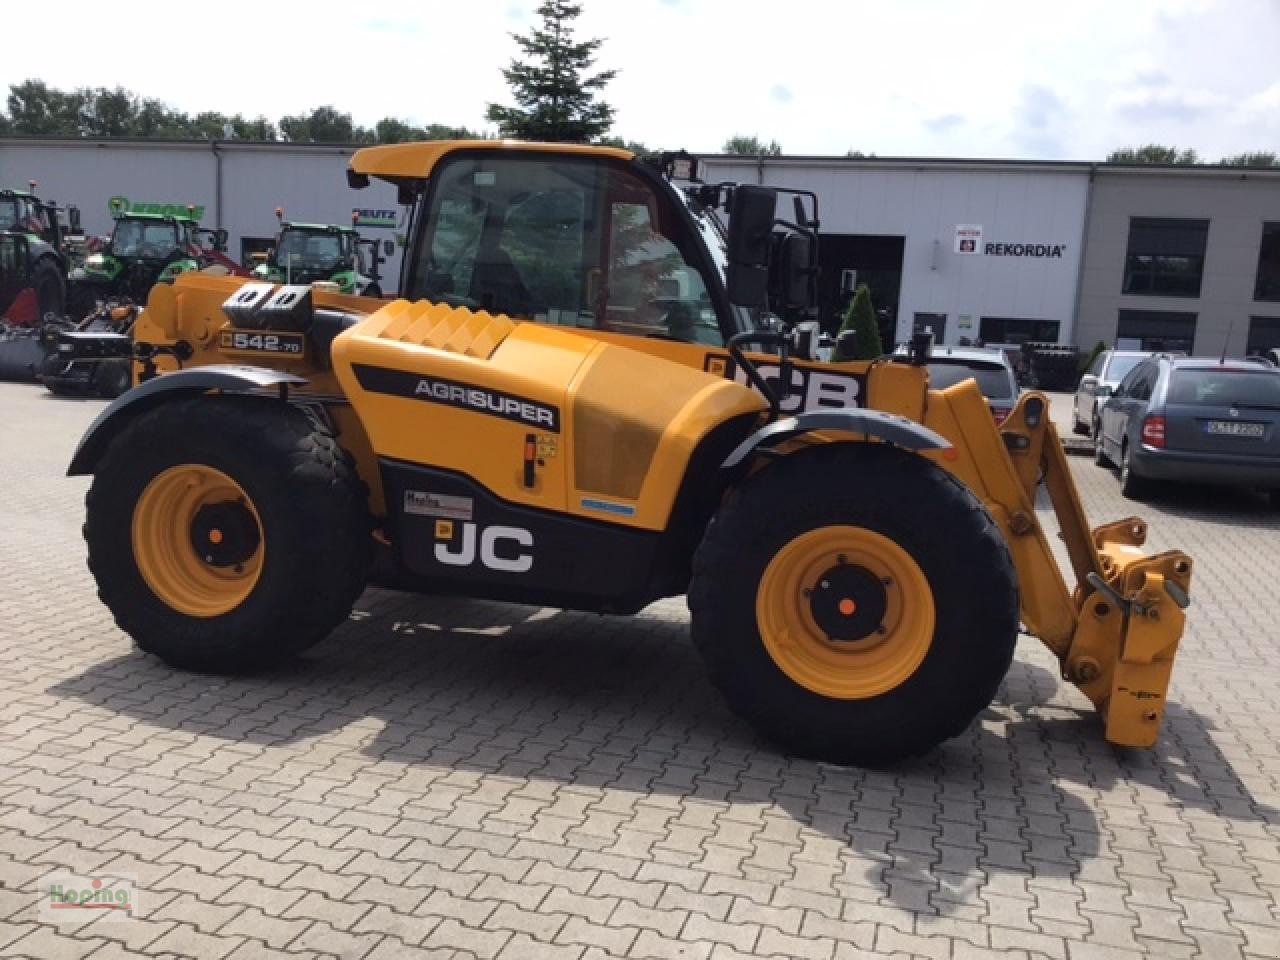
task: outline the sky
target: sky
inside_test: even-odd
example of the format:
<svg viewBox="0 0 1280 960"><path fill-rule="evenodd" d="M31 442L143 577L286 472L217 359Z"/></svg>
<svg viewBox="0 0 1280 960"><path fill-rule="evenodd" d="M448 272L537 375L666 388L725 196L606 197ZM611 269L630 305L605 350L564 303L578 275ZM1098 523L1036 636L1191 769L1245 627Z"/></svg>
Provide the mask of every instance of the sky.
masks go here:
<svg viewBox="0 0 1280 960"><path fill-rule="evenodd" d="M1152 142L1196 149L1204 161L1246 151L1280 149L1280 0L878 0L584 0L576 37L602 37L598 67L619 70L605 97L617 108L613 135L659 147L714 153L734 134L776 139L787 154L843 154L849 150L893 156L1102 160L1112 148ZM512 101L500 71L519 51L511 37L535 24L535 0L434 0L327 3L286 1L176 13L172 3L62 1L43 42L9 44L0 63L0 84L38 78L55 87L122 86L190 112L212 110L271 118L329 103L369 127L385 116L483 129L486 103Z"/></svg>

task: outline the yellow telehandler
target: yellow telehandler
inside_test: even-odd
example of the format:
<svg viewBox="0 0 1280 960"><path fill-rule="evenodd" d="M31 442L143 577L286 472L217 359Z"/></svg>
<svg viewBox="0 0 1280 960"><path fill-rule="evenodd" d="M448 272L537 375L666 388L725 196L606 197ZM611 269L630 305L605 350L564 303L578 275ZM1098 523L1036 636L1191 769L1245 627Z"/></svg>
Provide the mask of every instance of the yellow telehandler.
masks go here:
<svg viewBox="0 0 1280 960"><path fill-rule="evenodd" d="M140 647L177 666L217 672L250 668L306 649L342 622L366 584L627 615L662 597L688 594L693 639L730 706L788 751L834 762L877 765L920 753L961 732L990 701L1008 668L1020 627L1042 639L1103 716L1108 740L1144 747L1156 742L1187 603L1192 561L1181 552L1144 555L1145 524L1132 518L1090 530L1042 394L1027 393L999 428L972 380L939 392L928 388L926 341L895 361L832 364L813 361L818 212L814 194L761 186L701 183L687 155L647 164L616 148L490 141L417 143L362 149L351 160L349 184L390 181L412 213L399 299L387 303L316 288L187 275L154 289L135 329L137 386L108 407L83 437L68 473L93 475L84 534L100 597ZM1077 585L1067 588L1034 509L1042 485L1056 513Z"/></svg>

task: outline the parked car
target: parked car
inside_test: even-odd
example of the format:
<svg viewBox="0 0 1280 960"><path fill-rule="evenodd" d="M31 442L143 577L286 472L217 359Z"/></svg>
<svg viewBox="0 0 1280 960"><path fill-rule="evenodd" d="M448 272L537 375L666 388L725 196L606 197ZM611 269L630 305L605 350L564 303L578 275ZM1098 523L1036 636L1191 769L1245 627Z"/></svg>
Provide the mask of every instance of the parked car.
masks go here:
<svg viewBox="0 0 1280 960"><path fill-rule="evenodd" d="M1115 464L1120 467L1121 491L1127 497L1140 497L1153 481L1184 481L1255 487L1268 491L1274 506L1280 507L1280 370L1252 361L1180 357L1158 354L1140 362L1102 404L1095 439L1095 459L1100 465Z"/></svg>
<svg viewBox="0 0 1280 960"><path fill-rule="evenodd" d="M1082 435L1093 435L1096 431L1098 410L1102 399L1116 388L1128 373L1144 359L1151 356L1152 352L1116 350L1103 350L1092 362L1079 381L1073 403L1073 431Z"/></svg>
<svg viewBox="0 0 1280 960"><path fill-rule="evenodd" d="M988 401L997 424L1003 423L1015 406L1019 393L1019 388L1013 367L1004 351L994 348L941 346L933 348L927 367L932 389L944 389L969 378L975 379L980 390ZM904 346L895 350L894 359L899 360L907 355Z"/></svg>

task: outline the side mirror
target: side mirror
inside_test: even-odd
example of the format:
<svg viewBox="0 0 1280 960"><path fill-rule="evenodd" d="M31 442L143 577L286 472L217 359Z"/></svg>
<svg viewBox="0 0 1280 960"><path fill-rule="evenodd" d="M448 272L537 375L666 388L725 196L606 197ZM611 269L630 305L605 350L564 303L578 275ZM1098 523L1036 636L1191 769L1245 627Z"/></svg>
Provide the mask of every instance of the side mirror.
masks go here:
<svg viewBox="0 0 1280 960"><path fill-rule="evenodd" d="M742 185L735 188L730 210L730 221L728 241L728 257L730 262L750 266L766 266L769 260L771 236L775 218L777 198L776 191L771 188L752 185Z"/></svg>
<svg viewBox="0 0 1280 960"><path fill-rule="evenodd" d="M1096 376L1090 375L1084 375L1079 382L1079 389L1089 393L1095 393L1098 387L1098 381Z"/></svg>
<svg viewBox="0 0 1280 960"><path fill-rule="evenodd" d="M223 228L218 228L214 233L214 249L220 252L225 252L227 248L229 240L229 233L227 229Z"/></svg>
<svg viewBox="0 0 1280 960"><path fill-rule="evenodd" d="M731 302L743 306L764 306L769 290L769 260L776 209L776 191L770 188L752 185L743 185L735 188L730 209L727 286Z"/></svg>
<svg viewBox="0 0 1280 960"><path fill-rule="evenodd" d="M79 207L72 205L67 208L68 222L72 231L79 232L81 225L81 216Z"/></svg>
<svg viewBox="0 0 1280 960"><path fill-rule="evenodd" d="M810 281L812 268L812 242L810 236L794 233L782 234L777 242L777 250L771 264L771 292L774 296L773 308L778 312L794 309L805 310L812 306L812 285Z"/></svg>
<svg viewBox="0 0 1280 960"><path fill-rule="evenodd" d="M395 245L393 240L388 239L383 241L383 253L384 257L389 257L394 253Z"/></svg>

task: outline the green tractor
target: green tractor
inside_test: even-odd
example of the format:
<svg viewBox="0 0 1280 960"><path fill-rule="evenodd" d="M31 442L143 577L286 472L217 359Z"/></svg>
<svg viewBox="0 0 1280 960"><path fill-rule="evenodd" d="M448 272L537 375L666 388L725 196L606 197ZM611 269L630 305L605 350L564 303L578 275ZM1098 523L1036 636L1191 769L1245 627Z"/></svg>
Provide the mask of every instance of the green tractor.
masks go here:
<svg viewBox="0 0 1280 960"><path fill-rule="evenodd" d="M113 210L114 228L105 250L89 255L80 268L72 272L68 311L74 320L82 319L95 311L101 303L144 303L152 286L158 283L171 283L179 274L215 266L234 273L234 263L225 256L227 231L202 228L194 216L194 207L187 207L191 215L183 216L126 211L117 205Z"/></svg>
<svg viewBox="0 0 1280 960"><path fill-rule="evenodd" d="M252 271L254 279L265 282L296 284L327 282L335 284L339 293L375 297L382 297L380 266L394 250L393 242L362 237L358 232L359 214L353 211L351 227L286 221L282 207L275 210L279 226L274 245Z"/></svg>
<svg viewBox="0 0 1280 960"><path fill-rule="evenodd" d="M36 183L32 180L29 191L0 189L0 379L32 380L56 337L56 330L65 323L68 266L84 238L79 229L79 211L76 207L60 208L35 196ZM70 226L63 223L60 215L65 212Z"/></svg>

